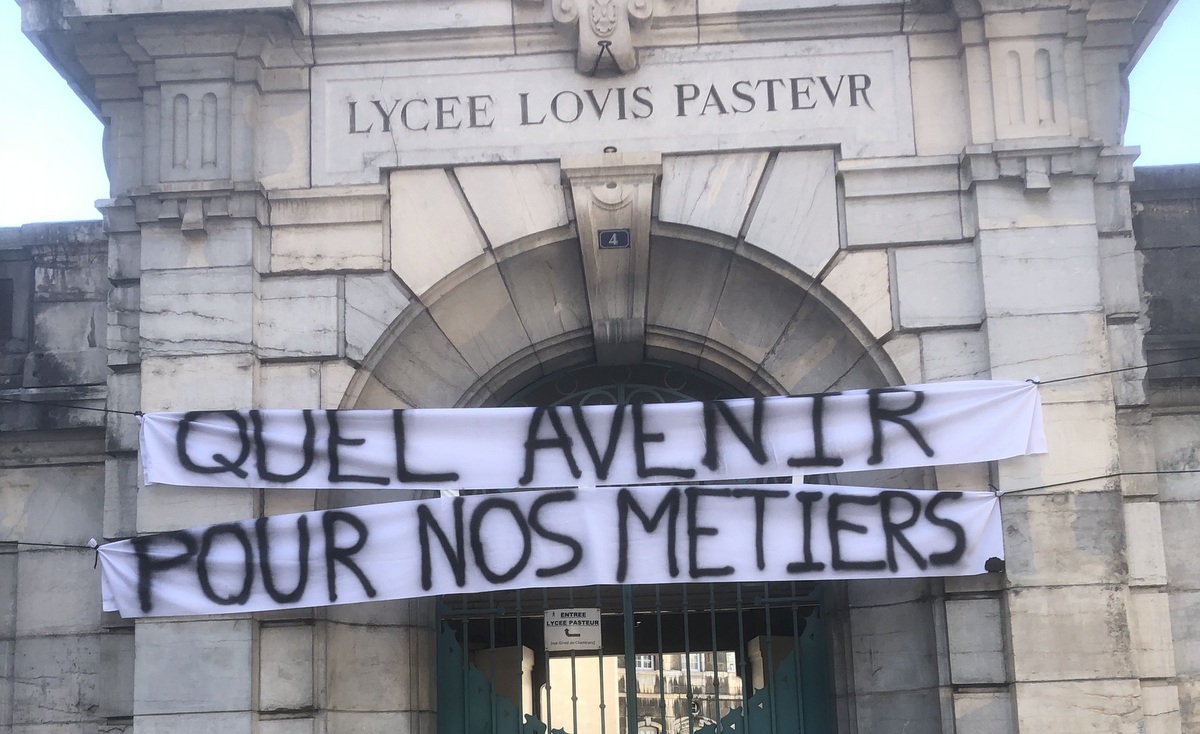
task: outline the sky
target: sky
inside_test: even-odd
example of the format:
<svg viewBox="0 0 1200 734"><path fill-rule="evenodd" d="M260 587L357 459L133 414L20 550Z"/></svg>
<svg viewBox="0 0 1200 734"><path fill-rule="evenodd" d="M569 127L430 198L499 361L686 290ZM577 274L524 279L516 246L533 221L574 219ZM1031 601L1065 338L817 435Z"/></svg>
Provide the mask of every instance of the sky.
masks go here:
<svg viewBox="0 0 1200 734"><path fill-rule="evenodd" d="M108 184L102 160L102 125L20 31L20 11L14 0L0 0L0 68L6 73L0 74L0 228L33 222L99 219L94 201L108 197ZM1131 99L1126 144L1142 146L1138 166L1200 162L1200 96L1192 91L1200 63L1200 0L1180 0L1130 76Z"/></svg>

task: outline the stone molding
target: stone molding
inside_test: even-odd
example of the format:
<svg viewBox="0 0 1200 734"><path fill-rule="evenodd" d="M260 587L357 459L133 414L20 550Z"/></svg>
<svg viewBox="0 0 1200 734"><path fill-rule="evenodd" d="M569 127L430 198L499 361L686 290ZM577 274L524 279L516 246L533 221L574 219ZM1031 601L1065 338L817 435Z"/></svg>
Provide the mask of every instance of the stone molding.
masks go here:
<svg viewBox="0 0 1200 734"><path fill-rule="evenodd" d="M634 33L647 25L653 13L652 0L551 0L553 15L556 24L576 34L576 71L587 76L625 74L638 68L638 56L634 41Z"/></svg>

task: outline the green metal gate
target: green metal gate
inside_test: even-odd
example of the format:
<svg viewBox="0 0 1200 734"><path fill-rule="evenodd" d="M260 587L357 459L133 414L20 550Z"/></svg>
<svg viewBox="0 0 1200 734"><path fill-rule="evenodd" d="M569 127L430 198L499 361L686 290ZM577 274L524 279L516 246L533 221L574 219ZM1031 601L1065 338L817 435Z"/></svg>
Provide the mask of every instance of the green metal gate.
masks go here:
<svg viewBox="0 0 1200 734"><path fill-rule="evenodd" d="M438 687L438 734L664 734L772 734L776 732L827 734L831 731L826 638L817 586L784 582L780 584L718 584L542 590L442 598L439 608ZM593 608L600 610L602 648L593 652L549 653L543 645L543 614L546 609Z"/></svg>
<svg viewBox="0 0 1200 734"><path fill-rule="evenodd" d="M438 734L799 734L832 734L830 675L819 585L788 582L773 584L692 584L533 590L440 598L438 619ZM674 365L647 363L632 366L571 368L539 380L506 400L505 405L579 405L726 399L743 395L708 375ZM594 652L548 653L543 645L543 615L546 609L591 608L600 610L602 648Z"/></svg>

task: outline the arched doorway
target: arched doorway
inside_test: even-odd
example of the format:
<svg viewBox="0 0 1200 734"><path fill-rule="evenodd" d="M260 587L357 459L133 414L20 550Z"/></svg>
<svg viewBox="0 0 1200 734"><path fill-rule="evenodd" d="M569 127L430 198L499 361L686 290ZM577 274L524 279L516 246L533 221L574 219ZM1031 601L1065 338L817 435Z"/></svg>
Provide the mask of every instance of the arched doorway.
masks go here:
<svg viewBox="0 0 1200 734"><path fill-rule="evenodd" d="M719 384L731 395L797 394L901 384L898 370L865 323L817 280L754 249L713 236L690 238L678 228L660 230L651 239L644 363L660 363ZM455 271L403 311L366 357L342 404L356 408L490 406L528 399L531 390L559 391L555 378L594 363L577 242L551 233L501 247ZM801 607L819 603L828 653L825 666L832 732L941 731L945 665L939 582L920 579L839 583L826 586L816 601L803 589L742 590L743 611L748 598L765 600L771 608L798 598L797 619L807 619ZM356 645L405 645L413 676L428 676L438 654L439 611L427 600L330 609L327 625L352 629ZM882 487L932 487L923 469L830 477L833 482ZM467 623L471 630L482 632L480 648L524 647L523 627L491 630L490 612ZM438 709L436 686L421 686L417 702L408 700L399 682L386 690L430 724L454 713ZM412 492L343 492L321 501L355 504L410 498ZM332 666L326 679L333 700L360 683ZM519 600L498 598L468 605L468 614L503 607L508 616ZM633 709L644 730L669 728L660 702L649 723ZM597 607L626 615L625 598L601 595ZM630 717L618 717L597 734L629 734ZM712 590L716 607L737 605L737 591ZM638 645L628 652L622 647L611 654L634 662L628 680L637 679ZM683 641L712 653L712 639L684 637L675 647L687 654ZM535 711L532 688L529 703L511 709L507 727L519 726L520 711ZM748 637L726 647L722 640L716 652L735 651L734 671ZM520 595L521 617L536 609L531 591ZM654 591L633 598L635 618L643 601L653 611ZM688 591L688 604L710 598L708 588ZM547 596L539 605L583 602ZM713 622L701 608L697 630ZM737 621L716 616L718 631ZM552 728L577 733L556 717ZM611 377L595 379L592 389L614 382ZM790 635L816 630L792 624ZM704 298L697 291L700 277L707 281ZM663 601L684 609L681 596ZM470 681L460 677L456 685L465 690ZM719 391L694 397L720 397Z"/></svg>
<svg viewBox="0 0 1200 734"><path fill-rule="evenodd" d="M832 734L832 678L819 584L790 582L771 584L692 584L548 589L441 597L438 606L438 734L539 734L548 730L570 734L715 734L721 732ZM672 402L746 397L745 392L696 370L668 363L647 362L613 367L590 365L559 370L513 393L504 405L557 406ZM599 619L599 647L555 653L546 642L544 616L569 608Z"/></svg>

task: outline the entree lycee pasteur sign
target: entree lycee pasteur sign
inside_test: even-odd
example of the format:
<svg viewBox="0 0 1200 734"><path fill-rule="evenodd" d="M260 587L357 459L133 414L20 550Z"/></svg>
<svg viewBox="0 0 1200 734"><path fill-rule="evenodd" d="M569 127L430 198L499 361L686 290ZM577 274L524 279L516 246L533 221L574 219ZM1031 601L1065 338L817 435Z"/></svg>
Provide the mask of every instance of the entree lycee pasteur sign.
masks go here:
<svg viewBox="0 0 1200 734"><path fill-rule="evenodd" d="M392 503L245 520L138 537L101 546L103 607L128 617L236 613L519 588L724 581L734 582L973 575L989 570L989 560L1004 558L998 498L994 493L874 489L817 485L696 486L534 490Z"/></svg>
<svg viewBox="0 0 1200 734"><path fill-rule="evenodd" d="M638 71L611 79L587 78L576 73L569 53L428 62L318 66L312 70L313 185L377 182L380 168L561 157L573 153L597 152L616 143L622 151L703 152L750 147L839 145L846 157L912 154L914 143L906 41L902 38L868 38L664 48L643 50Z"/></svg>
<svg viewBox="0 0 1200 734"><path fill-rule="evenodd" d="M671 482L697 482L981 462L1046 451L1037 386L1025 381L965 381L803 396L688 403L582 407L376 410L238 410L148 414L142 417L141 454L146 482L185 486L267 488L434 488L442 490L620 485Z"/></svg>

